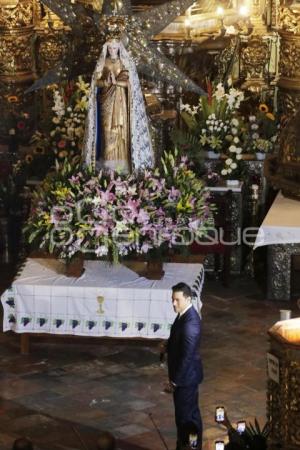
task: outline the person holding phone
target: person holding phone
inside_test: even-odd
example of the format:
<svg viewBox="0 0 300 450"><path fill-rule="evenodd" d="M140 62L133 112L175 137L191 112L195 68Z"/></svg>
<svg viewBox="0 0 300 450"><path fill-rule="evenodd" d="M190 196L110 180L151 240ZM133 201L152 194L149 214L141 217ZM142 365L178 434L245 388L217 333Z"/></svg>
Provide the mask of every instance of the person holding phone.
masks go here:
<svg viewBox="0 0 300 450"><path fill-rule="evenodd" d="M191 288L186 284L182 282L172 287L172 304L177 316L172 326L166 348L168 356L168 365L169 385L173 392L174 405L175 409L175 418L177 430L177 445L176 450L183 448L187 443L186 428L188 424L193 424L197 431L198 438L197 449L201 450L202 446L202 422L198 402L198 385L202 382L203 376L202 363L199 352L201 329L201 320L199 315L193 306L191 301L192 293Z"/></svg>
<svg viewBox="0 0 300 450"><path fill-rule="evenodd" d="M244 425L244 429L242 433L241 430L242 426L240 426L240 429L235 429L232 425L223 406L216 406L215 418L216 422L224 425L227 429L229 439L229 443L225 445L224 450L246 450L245 442L242 437L242 435L245 429L245 421L240 421L239 423Z"/></svg>

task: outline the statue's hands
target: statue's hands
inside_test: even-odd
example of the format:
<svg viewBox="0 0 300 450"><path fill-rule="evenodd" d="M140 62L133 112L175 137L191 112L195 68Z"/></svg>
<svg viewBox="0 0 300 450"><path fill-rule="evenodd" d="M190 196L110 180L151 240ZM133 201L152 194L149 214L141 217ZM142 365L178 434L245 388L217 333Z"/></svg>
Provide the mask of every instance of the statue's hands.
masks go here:
<svg viewBox="0 0 300 450"><path fill-rule="evenodd" d="M116 79L114 73L111 72L111 83L114 85L116 85Z"/></svg>

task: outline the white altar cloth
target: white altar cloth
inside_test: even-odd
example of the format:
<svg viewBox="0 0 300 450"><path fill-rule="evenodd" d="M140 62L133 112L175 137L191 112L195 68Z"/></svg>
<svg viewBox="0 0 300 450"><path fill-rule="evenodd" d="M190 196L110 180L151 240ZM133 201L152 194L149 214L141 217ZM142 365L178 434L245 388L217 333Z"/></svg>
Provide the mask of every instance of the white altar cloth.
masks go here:
<svg viewBox="0 0 300 450"><path fill-rule="evenodd" d="M11 287L5 291L1 298L4 311L3 331L13 330L18 333L39 333L66 334L86 336L140 337L147 338L165 338L169 336L170 327L175 317L171 302L171 286L183 280L193 288L195 295L193 301L199 312L202 304L200 299L204 278L203 264L165 263L164 268L165 274L161 280L149 280L143 277L139 277L135 272L122 265L112 266L100 261L85 261L85 271L80 278L69 278L56 272L61 263L51 259L28 259L20 275L16 278Z"/></svg>
<svg viewBox="0 0 300 450"><path fill-rule="evenodd" d="M268 245L285 244L300 243L300 202L285 197L279 192L259 229L256 239L254 247L255 248Z"/></svg>

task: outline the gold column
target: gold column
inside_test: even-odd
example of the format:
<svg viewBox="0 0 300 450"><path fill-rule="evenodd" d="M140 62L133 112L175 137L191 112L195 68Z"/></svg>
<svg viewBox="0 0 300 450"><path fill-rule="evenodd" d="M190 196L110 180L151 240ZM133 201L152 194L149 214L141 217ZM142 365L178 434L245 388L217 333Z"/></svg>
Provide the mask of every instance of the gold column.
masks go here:
<svg viewBox="0 0 300 450"><path fill-rule="evenodd" d="M68 49L70 37L69 36L69 28L65 26L61 19L57 16L47 7L43 6L43 10L40 9L40 13L37 19L35 29L35 34L36 38L35 43L36 67L38 77L40 77L47 71L55 67L64 57ZM39 6L41 8L40 3Z"/></svg>
<svg viewBox="0 0 300 450"><path fill-rule="evenodd" d="M270 425L269 448L274 449L279 447L285 450L295 450L299 449L300 443L300 340L300 319L285 320L287 321L277 322L269 331L270 339L270 343L268 371L267 414Z"/></svg>
<svg viewBox="0 0 300 450"><path fill-rule="evenodd" d="M263 91L270 90L270 79L269 75L270 63L274 38L274 34L269 32L266 25L266 21L263 16L265 5L264 0L253 0L249 2L250 21L248 21L248 27L251 32L249 35L241 34L240 65L240 76L246 80L243 84L243 88L247 89L255 93L259 93ZM271 76L275 76L274 72Z"/></svg>
<svg viewBox="0 0 300 450"><path fill-rule="evenodd" d="M26 101L30 100L29 96L25 101L23 93L26 87L30 85L35 76L34 61L32 48L32 44L35 10L35 0L0 0L0 106L1 110L0 135L2 138L7 136L11 125L11 116L22 109Z"/></svg>
<svg viewBox="0 0 300 450"><path fill-rule="evenodd" d="M279 13L279 25L280 29L279 33L281 38L280 49L280 60L279 67L280 77L278 83L279 89L279 100L286 115L294 114L296 110L300 108L300 5L295 3L288 7L284 6L281 7Z"/></svg>

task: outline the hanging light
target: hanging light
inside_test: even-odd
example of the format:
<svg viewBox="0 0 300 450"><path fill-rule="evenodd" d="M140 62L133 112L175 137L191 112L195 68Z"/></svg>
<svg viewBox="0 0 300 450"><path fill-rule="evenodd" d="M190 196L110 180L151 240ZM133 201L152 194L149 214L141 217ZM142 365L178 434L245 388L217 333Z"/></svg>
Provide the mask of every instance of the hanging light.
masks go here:
<svg viewBox="0 0 300 450"><path fill-rule="evenodd" d="M219 5L216 10L216 14L220 17L223 17L224 15L224 9L223 7Z"/></svg>
<svg viewBox="0 0 300 450"><path fill-rule="evenodd" d="M243 17L248 17L249 15L249 10L248 6L244 5L241 5L239 9L239 15Z"/></svg>

